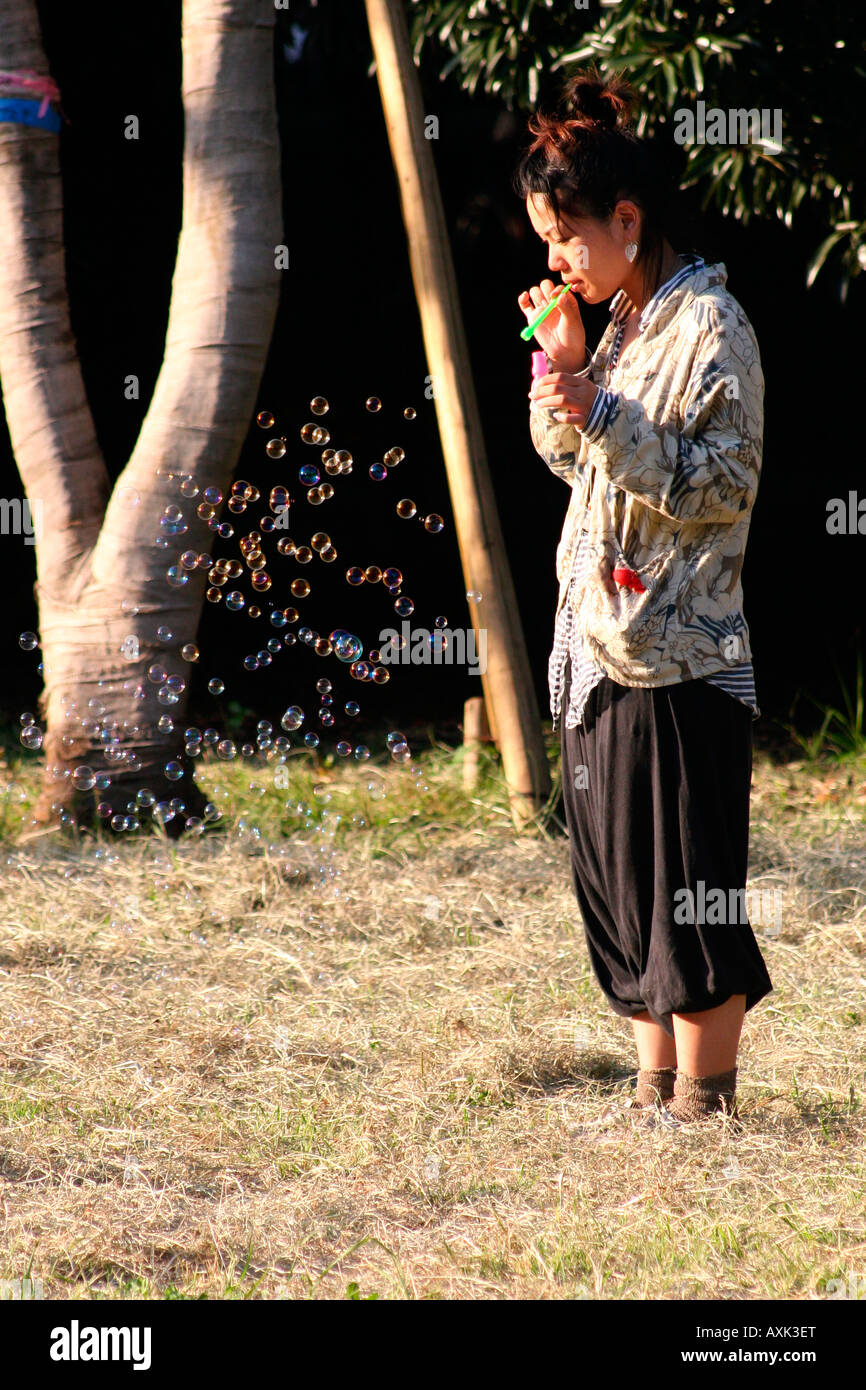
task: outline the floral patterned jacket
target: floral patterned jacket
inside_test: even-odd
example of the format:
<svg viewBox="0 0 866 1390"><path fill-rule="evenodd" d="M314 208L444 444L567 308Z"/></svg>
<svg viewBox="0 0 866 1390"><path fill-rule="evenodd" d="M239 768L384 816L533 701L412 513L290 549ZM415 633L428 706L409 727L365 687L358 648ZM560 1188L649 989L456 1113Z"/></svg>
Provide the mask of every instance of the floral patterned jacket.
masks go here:
<svg viewBox="0 0 866 1390"><path fill-rule="evenodd" d="M573 560L582 528L591 561L588 577L573 596L575 622L592 656L614 681L629 686L662 686L711 674L751 660L752 654L743 609L741 570L761 466L764 382L755 335L742 308L726 289L727 272L724 264L702 265L660 302L605 381L606 366L615 339L615 324L610 322L592 359L588 378L601 388L583 430L554 421L550 411L531 405L530 428L534 447L555 474L571 484L572 493L557 553L558 609L567 601Z"/></svg>

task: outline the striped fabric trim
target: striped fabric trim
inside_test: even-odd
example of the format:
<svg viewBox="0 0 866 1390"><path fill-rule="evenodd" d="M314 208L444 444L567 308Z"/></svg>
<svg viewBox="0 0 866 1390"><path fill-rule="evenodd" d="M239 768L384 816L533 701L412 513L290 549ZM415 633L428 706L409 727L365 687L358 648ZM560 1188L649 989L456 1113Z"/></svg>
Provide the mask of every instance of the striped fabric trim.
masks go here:
<svg viewBox="0 0 866 1390"><path fill-rule="evenodd" d="M753 710L754 717L759 717L760 711L757 700L753 667L751 663L746 663L736 667L704 677L708 681L747 705Z"/></svg>

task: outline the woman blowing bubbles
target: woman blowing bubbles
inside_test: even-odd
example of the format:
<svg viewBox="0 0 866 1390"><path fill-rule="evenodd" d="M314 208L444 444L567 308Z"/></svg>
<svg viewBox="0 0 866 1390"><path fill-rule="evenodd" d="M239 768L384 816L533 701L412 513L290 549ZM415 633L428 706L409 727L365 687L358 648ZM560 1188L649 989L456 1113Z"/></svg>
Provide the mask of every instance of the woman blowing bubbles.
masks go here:
<svg viewBox="0 0 866 1390"><path fill-rule="evenodd" d="M758 711L740 577L761 462L763 381L754 333L739 303L726 291L726 267L675 250L668 238L662 178L646 145L627 127L632 96L625 84L590 73L571 79L557 114L536 113L529 125L534 137L515 178L533 227L548 248L548 266L590 304L611 300L611 320L594 354L588 352L577 296L569 291L535 333L549 369L532 384L530 422L533 443L547 465L573 489L556 560L560 589L549 675L554 723L561 714L563 787L574 883L594 972L615 1013L631 1019L639 1062L637 1107L662 1106L680 1122L734 1109L739 1040L745 1013L773 988L745 911L753 720ZM518 298L530 322L557 287L547 279Z"/></svg>

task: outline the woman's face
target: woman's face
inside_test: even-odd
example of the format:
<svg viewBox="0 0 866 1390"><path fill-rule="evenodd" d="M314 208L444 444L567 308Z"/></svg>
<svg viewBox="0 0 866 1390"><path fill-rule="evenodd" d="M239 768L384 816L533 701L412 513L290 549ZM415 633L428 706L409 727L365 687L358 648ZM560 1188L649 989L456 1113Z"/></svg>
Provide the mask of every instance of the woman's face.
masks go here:
<svg viewBox="0 0 866 1390"><path fill-rule="evenodd" d="M640 212L636 204L624 200L617 203L608 221L559 215L539 193L527 197L527 212L533 228L548 246L548 264L551 272L560 275L565 283L574 283L581 298L592 305L607 300L621 287L624 280L633 278L633 267L625 255L625 247L632 241L639 242Z"/></svg>

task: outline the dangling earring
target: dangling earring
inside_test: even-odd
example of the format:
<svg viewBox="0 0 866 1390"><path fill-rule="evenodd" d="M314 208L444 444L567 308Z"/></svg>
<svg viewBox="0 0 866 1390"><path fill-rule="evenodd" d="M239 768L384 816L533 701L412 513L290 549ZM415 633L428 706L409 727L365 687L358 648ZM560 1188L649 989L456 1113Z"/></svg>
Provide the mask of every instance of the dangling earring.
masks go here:
<svg viewBox="0 0 866 1390"><path fill-rule="evenodd" d="M632 241L627 244L625 251L625 256L630 263L633 263L636 257L638 250L638 246L636 242Z"/></svg>

